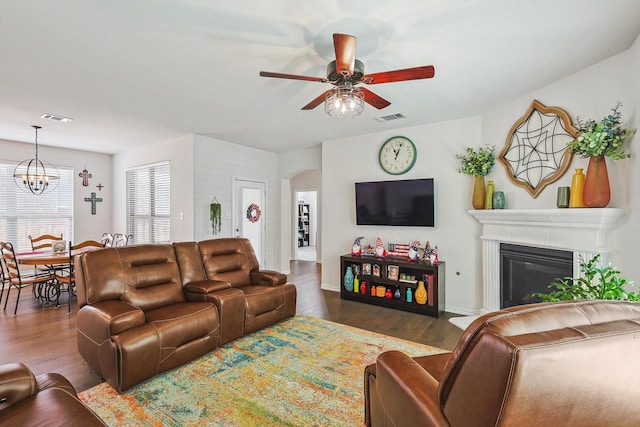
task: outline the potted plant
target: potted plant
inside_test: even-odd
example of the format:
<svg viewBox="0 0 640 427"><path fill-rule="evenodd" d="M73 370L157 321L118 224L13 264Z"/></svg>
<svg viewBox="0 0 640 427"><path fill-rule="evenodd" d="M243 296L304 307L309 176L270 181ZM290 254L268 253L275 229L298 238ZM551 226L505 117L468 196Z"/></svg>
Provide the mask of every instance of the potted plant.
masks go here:
<svg viewBox="0 0 640 427"><path fill-rule="evenodd" d="M460 162L460 166L457 172L474 177L474 187L472 199L472 205L474 209L483 209L485 205L485 185L484 178L492 169L495 164L495 146L484 145L480 147L476 150L471 147L467 147L465 154L455 156Z"/></svg>
<svg viewBox="0 0 640 427"><path fill-rule="evenodd" d="M576 124L579 136L568 144L570 149L584 158L589 158L589 162L584 187L584 203L586 207L606 207L610 199L610 189L605 157L615 160L629 158L630 154L624 151L623 143L635 134L636 129L622 128L621 123L621 114L619 110L622 104L618 101L611 114L607 115L597 122L591 119L585 121L577 117Z"/></svg>
<svg viewBox="0 0 640 427"><path fill-rule="evenodd" d="M535 293L531 296L539 297L545 302L571 300L598 299L617 300L640 301L640 291L634 293L626 290L625 286L631 284L626 278L620 276L620 272L610 265L603 266L600 258L600 254L598 254L586 263L581 257L580 264L581 277L578 278L566 277L550 284L549 288L555 288L555 290L549 293Z"/></svg>

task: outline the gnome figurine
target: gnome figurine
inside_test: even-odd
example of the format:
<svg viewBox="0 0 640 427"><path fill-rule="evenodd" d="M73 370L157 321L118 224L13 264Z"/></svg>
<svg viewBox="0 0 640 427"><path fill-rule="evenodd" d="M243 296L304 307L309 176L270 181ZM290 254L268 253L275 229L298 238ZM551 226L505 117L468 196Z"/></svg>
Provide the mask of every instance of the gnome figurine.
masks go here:
<svg viewBox="0 0 640 427"><path fill-rule="evenodd" d="M382 240L378 237L376 240L375 252L375 256L383 258L387 256L387 252L384 247Z"/></svg>
<svg viewBox="0 0 640 427"><path fill-rule="evenodd" d="M357 237L354 241L352 248L351 253L354 256L359 256L362 254L362 250L361 241L364 237L363 236L361 237Z"/></svg>
<svg viewBox="0 0 640 427"><path fill-rule="evenodd" d="M418 241L414 241L410 246L409 248L408 255L408 260L411 261L418 261L419 257L419 247L420 243Z"/></svg>

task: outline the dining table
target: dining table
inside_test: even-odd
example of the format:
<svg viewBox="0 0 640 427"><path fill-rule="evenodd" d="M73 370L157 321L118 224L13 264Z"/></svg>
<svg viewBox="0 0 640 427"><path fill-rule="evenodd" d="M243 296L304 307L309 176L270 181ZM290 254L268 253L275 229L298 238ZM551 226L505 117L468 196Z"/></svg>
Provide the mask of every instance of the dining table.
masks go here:
<svg viewBox="0 0 640 427"><path fill-rule="evenodd" d="M55 301L57 305L60 290L60 285L55 277L56 271L59 273L66 268L70 268L70 263L73 262L73 258L70 258L68 250L66 251L55 252L51 250L45 250L43 251L36 251L20 252L16 253L16 258L19 264L33 266L43 266L47 268L54 277L52 281L43 286L33 288L35 297L48 305ZM88 251L96 249L92 247L85 247L73 251L73 256Z"/></svg>

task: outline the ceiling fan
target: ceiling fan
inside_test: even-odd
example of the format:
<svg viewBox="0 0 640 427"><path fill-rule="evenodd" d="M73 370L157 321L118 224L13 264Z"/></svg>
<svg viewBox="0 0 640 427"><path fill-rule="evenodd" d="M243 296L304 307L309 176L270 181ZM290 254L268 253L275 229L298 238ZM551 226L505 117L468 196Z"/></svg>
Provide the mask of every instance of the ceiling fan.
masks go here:
<svg viewBox="0 0 640 427"><path fill-rule="evenodd" d="M356 37L346 34L334 33L333 37L336 60L330 62L327 66L327 77L316 77L261 71L259 76L327 83L334 85L339 90L352 90L356 85L363 83L367 85L412 80L432 78L435 74L435 69L432 65L369 74L365 74L363 63L355 58ZM378 109L384 108L390 105L390 102L365 88L355 88L356 91L361 93L365 102ZM303 107L302 110L309 110L313 109L325 101L330 94L337 89L329 89Z"/></svg>

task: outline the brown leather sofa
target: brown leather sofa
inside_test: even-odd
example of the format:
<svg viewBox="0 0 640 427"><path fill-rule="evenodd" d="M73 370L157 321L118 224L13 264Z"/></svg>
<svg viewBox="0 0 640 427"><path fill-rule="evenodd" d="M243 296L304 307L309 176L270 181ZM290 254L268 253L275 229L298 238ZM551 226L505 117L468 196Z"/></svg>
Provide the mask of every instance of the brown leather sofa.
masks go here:
<svg viewBox="0 0 640 427"><path fill-rule="evenodd" d="M186 242L163 245L143 245L107 248L76 256L76 282L79 306L77 322L79 352L94 371L121 392L157 374L179 366L217 348L221 345L294 315L296 310L296 287L287 283L285 275L270 270L260 270L253 248L247 239L226 238L195 242Z"/></svg>
<svg viewBox="0 0 640 427"><path fill-rule="evenodd" d="M367 426L519 426L640 426L640 304L620 301L576 301L525 305L483 315L466 328L453 352L411 359L402 352L392 351L381 354L376 363L365 368L365 422Z"/></svg>
<svg viewBox="0 0 640 427"><path fill-rule="evenodd" d="M77 398L76 391L70 382L62 375L55 373L50 373L34 376L30 369L21 363L0 364L0 426L40 426L44 425L69 426L106 426L99 416Z"/></svg>

